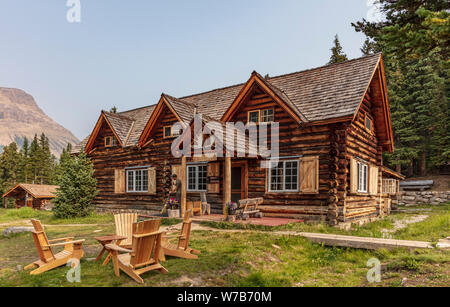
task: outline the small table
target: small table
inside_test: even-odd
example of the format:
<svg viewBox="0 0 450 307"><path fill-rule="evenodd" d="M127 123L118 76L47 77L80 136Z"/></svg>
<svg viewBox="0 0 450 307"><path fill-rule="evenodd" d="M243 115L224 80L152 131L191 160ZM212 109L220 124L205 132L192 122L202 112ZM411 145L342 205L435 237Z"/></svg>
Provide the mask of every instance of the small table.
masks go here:
<svg viewBox="0 0 450 307"><path fill-rule="evenodd" d="M97 257L95 261L97 262L99 261L106 250L105 246L108 244L112 244L113 243L119 246L122 241L127 239L127 237L115 235L108 235L110 236L94 237L95 241L96 240L101 244L103 248ZM109 254L103 263L103 266L107 265L110 260L112 256L111 252Z"/></svg>

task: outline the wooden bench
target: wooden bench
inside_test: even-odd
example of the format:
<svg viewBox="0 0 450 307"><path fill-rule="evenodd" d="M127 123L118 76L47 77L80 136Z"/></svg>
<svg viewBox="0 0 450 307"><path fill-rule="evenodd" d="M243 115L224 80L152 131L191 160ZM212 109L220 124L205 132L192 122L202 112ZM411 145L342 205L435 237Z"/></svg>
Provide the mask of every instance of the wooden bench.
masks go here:
<svg viewBox="0 0 450 307"><path fill-rule="evenodd" d="M248 199L240 200L239 203L239 207L237 210L237 215L238 219L242 219L245 220L249 218L250 217L255 217L262 218L263 216L262 212L259 209L259 205L263 204L264 200L263 198L255 198L253 199Z"/></svg>

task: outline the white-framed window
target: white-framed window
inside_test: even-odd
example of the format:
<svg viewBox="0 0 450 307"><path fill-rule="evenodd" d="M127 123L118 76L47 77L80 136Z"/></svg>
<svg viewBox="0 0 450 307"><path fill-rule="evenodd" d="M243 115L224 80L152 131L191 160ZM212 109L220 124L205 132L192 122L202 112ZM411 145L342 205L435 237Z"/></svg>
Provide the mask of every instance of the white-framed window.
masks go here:
<svg viewBox="0 0 450 307"><path fill-rule="evenodd" d="M266 109L261 111L261 123L270 123L274 122L274 109Z"/></svg>
<svg viewBox="0 0 450 307"><path fill-rule="evenodd" d="M116 139L112 136L108 136L106 137L105 138L105 147L113 147L117 145Z"/></svg>
<svg viewBox="0 0 450 307"><path fill-rule="evenodd" d="M187 190L192 192L196 192L198 191L202 192L207 191L207 165L195 165L191 166L187 166Z"/></svg>
<svg viewBox="0 0 450 307"><path fill-rule="evenodd" d="M298 192L299 180L299 160L292 160L290 161L282 161L273 165L269 169L269 192Z"/></svg>
<svg viewBox="0 0 450 307"><path fill-rule="evenodd" d="M131 193L148 192L148 169L136 169L132 170L127 170L126 172L127 188L127 192Z"/></svg>
<svg viewBox="0 0 450 307"><path fill-rule="evenodd" d="M367 193L368 191L368 178L369 180L368 171L368 165L361 162L359 162L357 163L358 167L358 192L361 193Z"/></svg>

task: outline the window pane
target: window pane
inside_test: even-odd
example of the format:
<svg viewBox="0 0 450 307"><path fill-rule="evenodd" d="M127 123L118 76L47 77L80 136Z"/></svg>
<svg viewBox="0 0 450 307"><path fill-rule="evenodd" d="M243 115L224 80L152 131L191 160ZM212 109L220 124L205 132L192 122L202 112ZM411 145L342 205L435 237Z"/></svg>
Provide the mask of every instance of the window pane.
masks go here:
<svg viewBox="0 0 450 307"><path fill-rule="evenodd" d="M164 130L164 136L167 137L165 136L170 136L171 133L169 132L171 132L170 129L171 131L170 127L165 127Z"/></svg>
<svg viewBox="0 0 450 307"><path fill-rule="evenodd" d="M196 189L196 168L194 167L188 167L188 190L195 191Z"/></svg>
<svg viewBox="0 0 450 307"><path fill-rule="evenodd" d="M198 190L201 191L206 191L207 189L207 166L199 166L198 169L198 179L199 177L198 184Z"/></svg>
<svg viewBox="0 0 450 307"><path fill-rule="evenodd" d="M285 180L286 184L285 185L285 189L288 191L294 191L298 190L298 162L294 161L290 161L292 162L285 162L285 173L286 171Z"/></svg>
<svg viewBox="0 0 450 307"><path fill-rule="evenodd" d="M134 191L134 172L132 171L127 171L128 183L128 191Z"/></svg>
<svg viewBox="0 0 450 307"><path fill-rule="evenodd" d="M267 110L263 110L262 113L261 117L261 122L273 122L274 120L274 111L273 109L269 109Z"/></svg>
<svg viewBox="0 0 450 307"><path fill-rule="evenodd" d="M259 123L259 111L254 111L256 112L250 112L249 115L249 122L258 123Z"/></svg>
<svg viewBox="0 0 450 307"><path fill-rule="evenodd" d="M270 189L272 191L282 191L283 189L283 172L284 174L283 167L283 162L281 162L277 164L278 165L272 167L270 171L271 176Z"/></svg>

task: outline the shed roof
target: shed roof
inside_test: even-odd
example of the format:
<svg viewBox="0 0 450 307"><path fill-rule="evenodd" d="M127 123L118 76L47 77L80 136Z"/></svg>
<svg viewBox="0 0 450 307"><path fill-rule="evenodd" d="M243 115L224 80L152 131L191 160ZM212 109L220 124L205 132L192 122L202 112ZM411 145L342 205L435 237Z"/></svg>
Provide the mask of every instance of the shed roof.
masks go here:
<svg viewBox="0 0 450 307"><path fill-rule="evenodd" d="M26 184L20 183L22 184L18 184L10 190L3 195L4 199L6 197L13 197L14 194L19 191L22 190L26 192L35 198L52 198L56 197L56 192L59 187L60 186L52 185L46 185L30 184Z"/></svg>

